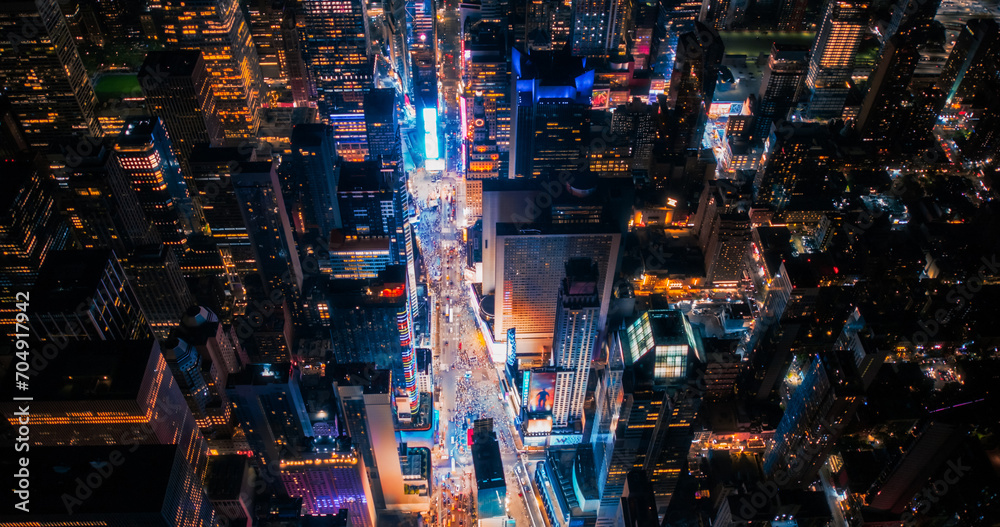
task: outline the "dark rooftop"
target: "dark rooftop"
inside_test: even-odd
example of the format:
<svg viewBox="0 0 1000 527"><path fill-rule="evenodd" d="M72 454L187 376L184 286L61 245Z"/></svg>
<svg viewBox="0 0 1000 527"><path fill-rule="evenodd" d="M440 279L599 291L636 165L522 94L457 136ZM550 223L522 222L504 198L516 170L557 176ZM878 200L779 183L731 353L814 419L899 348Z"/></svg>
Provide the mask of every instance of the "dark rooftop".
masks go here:
<svg viewBox="0 0 1000 527"><path fill-rule="evenodd" d="M504 471L503 462L500 455L499 443L494 439L487 439L474 442L471 448L475 472L477 487L480 490L505 487Z"/></svg>
<svg viewBox="0 0 1000 527"><path fill-rule="evenodd" d="M155 79L165 74L174 77L183 77L190 76L195 70L201 54L201 50L171 50L169 51L152 51L147 54L144 63L138 74L140 81L145 77Z"/></svg>
<svg viewBox="0 0 1000 527"><path fill-rule="evenodd" d="M49 254L40 269L38 278L31 292L31 307L36 313L74 311L90 297L94 295L113 254L110 249L59 250Z"/></svg>
<svg viewBox="0 0 1000 527"><path fill-rule="evenodd" d="M135 445L132 449L124 449L120 446L71 446L33 447L30 454L31 464L31 483L43 492L32 493L30 507L31 515L72 515L81 521L88 518L87 514L128 514L159 513L164 505L164 501L174 491L169 487L178 450L177 445ZM65 496L75 497L80 480L98 472L98 466L112 475L103 477L87 498L71 502L74 506L72 512L68 511ZM0 463L5 473L15 473L16 456L4 456ZM11 520L13 514L5 510L0 516L0 520ZM115 465L112 459L124 459Z"/></svg>
<svg viewBox="0 0 1000 527"><path fill-rule="evenodd" d="M327 375L340 385L363 387L365 394L389 394L391 385L391 374L390 370L376 369L373 363L364 363L356 362L330 365Z"/></svg>
<svg viewBox="0 0 1000 527"><path fill-rule="evenodd" d="M249 458L239 454L230 454L210 457L205 482L205 488L210 499L215 500L235 500L239 498L246 471L248 467Z"/></svg>
<svg viewBox="0 0 1000 527"><path fill-rule="evenodd" d="M65 348L54 358L49 359L47 367L39 369L31 381L32 393L35 401L118 400L135 400L138 395L154 343L153 339L128 341L68 341ZM13 390L15 384L13 379L15 372L12 367L8 373L9 379L0 390L8 396L20 395Z"/></svg>

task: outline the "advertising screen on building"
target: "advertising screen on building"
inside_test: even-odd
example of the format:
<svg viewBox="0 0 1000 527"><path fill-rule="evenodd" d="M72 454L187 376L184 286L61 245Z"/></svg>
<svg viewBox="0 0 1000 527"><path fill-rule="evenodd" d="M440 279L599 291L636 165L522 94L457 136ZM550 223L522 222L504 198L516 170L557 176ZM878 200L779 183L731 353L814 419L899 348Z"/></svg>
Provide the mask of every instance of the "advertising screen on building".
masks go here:
<svg viewBox="0 0 1000 527"><path fill-rule="evenodd" d="M439 141L437 131L438 124L437 119L437 112L436 108L424 108L422 112L425 140L425 156L427 160L439 158Z"/></svg>
<svg viewBox="0 0 1000 527"><path fill-rule="evenodd" d="M552 420L551 416L537 419L531 419L527 421L525 433L529 435L546 435L552 432Z"/></svg>
<svg viewBox="0 0 1000 527"><path fill-rule="evenodd" d="M543 413L551 413L553 405L555 390L556 372L532 372L530 378L529 391L527 405L528 412L532 414Z"/></svg>
<svg viewBox="0 0 1000 527"><path fill-rule="evenodd" d="M513 366L516 361L516 332L515 328L509 328L507 333L506 348L507 348L506 363L509 366Z"/></svg>
<svg viewBox="0 0 1000 527"><path fill-rule="evenodd" d="M592 106L594 110L601 109L607 109L609 106L610 94L610 90L606 89L596 89L593 91L592 102Z"/></svg>

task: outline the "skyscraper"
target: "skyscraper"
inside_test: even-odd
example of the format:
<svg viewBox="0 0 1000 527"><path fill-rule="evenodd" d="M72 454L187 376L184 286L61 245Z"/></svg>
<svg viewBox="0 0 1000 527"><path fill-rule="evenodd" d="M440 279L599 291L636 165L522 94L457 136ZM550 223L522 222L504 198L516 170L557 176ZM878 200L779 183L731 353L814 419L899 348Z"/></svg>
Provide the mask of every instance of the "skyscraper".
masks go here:
<svg viewBox="0 0 1000 527"><path fill-rule="evenodd" d="M32 286L36 280L40 269L50 252L62 248L68 237L67 228L58 216L53 189L49 180L49 170L41 155L21 154L13 158L0 161L0 169L6 176L6 181L0 196L4 212L0 219L0 242L3 248L0 258L0 300L7 302L6 306L1 312L3 321L9 323L5 332L16 332L14 323L16 295Z"/></svg>
<svg viewBox="0 0 1000 527"><path fill-rule="evenodd" d="M217 243L223 257L227 272L241 276L259 271L254 248L251 243L249 232L240 209L239 201L233 181L234 174L238 175L241 169L240 160L249 160L251 153L235 147L223 147L215 148L205 144L199 144L192 150L189 163L191 171L188 175L212 238Z"/></svg>
<svg viewBox="0 0 1000 527"><path fill-rule="evenodd" d="M794 389L783 416L764 455L763 466L765 474L771 476L783 472L783 481L776 481L781 487L805 487L813 482L847 424L861 404L864 397L856 367L850 355L837 352L826 352L812 357L800 384Z"/></svg>
<svg viewBox="0 0 1000 527"><path fill-rule="evenodd" d="M155 51L148 53L138 76L150 114L161 118L175 148L184 173L190 177L190 156L196 143L209 143L218 147L224 141L224 134L216 113L216 97L212 89L212 80L201 50L186 50L182 51Z"/></svg>
<svg viewBox="0 0 1000 527"><path fill-rule="evenodd" d="M101 445L85 446L52 446L32 448L31 461L38 472L33 474L32 481L47 489L66 489L66 493L44 492L31 500L30 512L6 510L0 514L0 525L81 525L115 525L123 527L198 527L214 524L219 519L201 484L201 477L185 459L183 446L139 444L127 448ZM101 481L93 488L83 486L90 492L70 493L74 487L87 479ZM15 457L7 456L2 463L4 470L16 472ZM136 482L142 482L144 492L135 493ZM129 496L127 508L122 505L122 496Z"/></svg>
<svg viewBox="0 0 1000 527"><path fill-rule="evenodd" d="M259 467L279 467L282 459L292 457L305 447L305 437L313 435L299 387L299 370L287 363L253 364L245 366L241 371L229 377L225 391L233 406L233 414L253 452L253 456ZM276 489L281 488L281 481L275 481L271 486Z"/></svg>
<svg viewBox="0 0 1000 527"><path fill-rule="evenodd" d="M172 246L180 246L200 223L196 219L196 211L169 138L160 118L129 118L115 145L116 157L131 184L148 219L155 227L163 243Z"/></svg>
<svg viewBox="0 0 1000 527"><path fill-rule="evenodd" d="M209 0L198 2L175 0L161 0L158 13L161 18L161 28L165 45L169 49L202 50L216 105L215 113L221 121L226 141L232 145L254 137L260 124L264 93L263 81L258 58L251 37L251 29L238 0Z"/></svg>
<svg viewBox="0 0 1000 527"><path fill-rule="evenodd" d="M60 193L61 211L70 229L70 235L78 246L87 249L106 247L113 249L117 254L128 255L136 246L159 243L159 234L146 217L137 195L120 163L114 157L111 140L104 140L93 148L93 155L79 158L78 162L67 168L67 176L62 184L66 190Z"/></svg>
<svg viewBox="0 0 1000 527"><path fill-rule="evenodd" d="M403 493L403 478L399 452L399 444L393 423L392 392L392 378L390 370L375 369L371 364L346 363L333 367L334 388L347 433L352 439L363 459L373 496L376 509L398 509L406 500Z"/></svg>
<svg viewBox="0 0 1000 527"><path fill-rule="evenodd" d="M716 287L735 287L743 279L744 271L744 261L751 237L751 224L749 214L745 212L719 213L712 223L707 242L703 249L705 257L706 275L706 281L712 283Z"/></svg>
<svg viewBox="0 0 1000 527"><path fill-rule="evenodd" d="M231 176L245 224L256 255L257 267L268 291L282 291L287 297L292 291L301 289L303 277L299 256L294 244L292 230L275 168L276 162L247 162L240 164L240 172Z"/></svg>
<svg viewBox="0 0 1000 527"><path fill-rule="evenodd" d="M310 515L325 515L336 514L341 508L350 511L351 525L359 527L373 527L375 523L375 512L371 488L360 452L350 447L332 453L307 453L298 458L282 459L281 464L281 478L289 497L302 497L304 510Z"/></svg>
<svg viewBox="0 0 1000 527"><path fill-rule="evenodd" d="M840 117L849 91L848 83L853 72L855 55L868 23L868 0L828 0L811 53L808 73L806 79L806 86L811 92L807 113L812 117L821 118L833 118Z"/></svg>
<svg viewBox="0 0 1000 527"><path fill-rule="evenodd" d="M341 222L339 206L336 198L339 176L334 130L331 126L322 124L300 124L293 127L292 138L291 174L285 187L295 205L303 207L301 213L295 213L295 226L300 233L310 228L318 228L321 237L326 237L332 229L341 229Z"/></svg>
<svg viewBox="0 0 1000 527"><path fill-rule="evenodd" d="M909 118L911 97L908 87L921 56L918 49L920 40L908 31L904 31L891 37L884 47L877 67L869 79L871 83L857 119L856 126L862 138L883 147L897 139L902 127L910 122Z"/></svg>
<svg viewBox="0 0 1000 527"><path fill-rule="evenodd" d="M372 89L374 68L369 51L370 41L365 4L362 0L304 0L301 5L304 16L303 54L310 77L313 93L317 97L321 118L327 121L332 114L361 113L365 94Z"/></svg>
<svg viewBox="0 0 1000 527"><path fill-rule="evenodd" d="M514 49L512 61L516 103L513 108L511 137L512 156L510 179L523 178L548 179L556 177L562 171L573 175L586 160L587 138L590 127L590 98L593 90L594 70L586 67L585 60L569 56L568 51L550 52L537 51L528 55Z"/></svg>
<svg viewBox="0 0 1000 527"><path fill-rule="evenodd" d="M178 445L182 455L198 476L190 485L199 487L207 464L207 445L161 352L159 344L152 339L114 341L72 341L33 378L34 400L32 404L32 446L82 445ZM16 408L13 403L4 403L0 408L8 422L17 423Z"/></svg>
<svg viewBox="0 0 1000 527"><path fill-rule="evenodd" d="M707 110L713 98L718 71L724 52L724 46L717 33L701 24L696 22L697 32L687 32L682 34L678 41L673 71L670 78L669 97L660 100L667 106L661 109L661 123L660 138L664 140L667 152L677 155L683 154L690 150L700 150L707 118ZM701 35L713 35L707 39Z"/></svg>
<svg viewBox="0 0 1000 527"><path fill-rule="evenodd" d="M808 65L808 48L774 42L764 70L760 89L754 110L754 122L750 138L762 142L766 139L772 124L784 120L799 98Z"/></svg>
<svg viewBox="0 0 1000 527"><path fill-rule="evenodd" d="M955 97L964 98L974 94L977 87L990 77L1000 49L1000 24L993 18L978 18L969 21L960 34L939 77L938 84L943 93L945 101L950 103Z"/></svg>
<svg viewBox="0 0 1000 527"><path fill-rule="evenodd" d="M46 340L126 340L141 339L151 335L149 326L143 315L138 299L117 256L109 249L99 249L59 251L50 254L41 268L31 293L33 315L29 321L35 335Z"/></svg>
<svg viewBox="0 0 1000 527"><path fill-rule="evenodd" d="M5 79L3 92L8 99L30 145L45 148L57 138L74 134L100 137L102 133L95 111L98 101L65 19L56 0L3 2L0 6L0 33L7 35L0 43L0 75Z"/></svg>
<svg viewBox="0 0 1000 527"><path fill-rule="evenodd" d="M183 313L196 302L182 275L176 255L172 249L161 244L138 247L128 254L124 267L145 319L156 337L162 339L168 337L171 331L180 321Z"/></svg>
<svg viewBox="0 0 1000 527"><path fill-rule="evenodd" d="M502 25L479 21L473 23L466 33L465 48L469 54L464 69L467 85L465 108L466 112L465 121L467 127L474 130L471 138L466 130L466 139L470 141L468 168L474 172L484 172L472 169L472 157L478 146L495 146L488 158L496 164L496 172L505 174L508 170L508 155L511 135L510 60L508 56L508 37ZM481 106L481 116L475 114ZM497 154L497 159L493 159L491 154Z"/></svg>
<svg viewBox="0 0 1000 527"><path fill-rule="evenodd" d="M602 329L598 326L601 310L601 300L598 294L599 277L596 263L588 258L569 259L565 265L566 275L560 288L555 318L553 349L554 361L557 367L572 371L571 383L563 387L557 384L553 412L553 426L560 427L581 420L591 361L598 335Z"/></svg>
<svg viewBox="0 0 1000 527"><path fill-rule="evenodd" d="M369 159L377 163L381 170L396 176L402 169L402 162L401 139L396 109L396 95L394 89L375 89L365 95L364 102L364 113Z"/></svg>

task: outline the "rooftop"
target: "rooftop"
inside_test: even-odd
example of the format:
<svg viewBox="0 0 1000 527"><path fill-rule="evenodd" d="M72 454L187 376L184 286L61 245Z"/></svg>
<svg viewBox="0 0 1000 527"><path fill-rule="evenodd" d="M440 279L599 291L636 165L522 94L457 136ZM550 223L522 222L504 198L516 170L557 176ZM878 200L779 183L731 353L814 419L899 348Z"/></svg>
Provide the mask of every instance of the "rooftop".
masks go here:
<svg viewBox="0 0 1000 527"><path fill-rule="evenodd" d="M153 339L129 341L68 341L65 348L54 358L50 359L46 367L38 370L31 382L34 401L125 400L135 400L138 396L154 344ZM13 378L16 372L11 368L7 375L11 378L0 390L10 396L19 395L13 391L15 384Z"/></svg>
<svg viewBox="0 0 1000 527"><path fill-rule="evenodd" d="M30 506L31 515L57 515L85 519L87 514L129 514L158 513L163 509L165 500L172 496L175 491L170 484L178 449L177 445L135 445L124 454L120 445L108 446L72 446L32 447L31 452L31 482L39 488L47 491L33 494ZM97 473L99 469L111 474L100 479L101 483L95 487L86 499L71 501L75 506L70 512L64 497L72 496L82 479ZM1 464L5 473L15 473L16 456L3 456ZM0 520L12 519L5 510L0 516ZM137 492L137 482L141 482L141 492Z"/></svg>
<svg viewBox="0 0 1000 527"><path fill-rule="evenodd" d="M88 304L90 299L95 293L114 254L110 249L58 250L49 254L40 269L38 278L31 292L32 308L36 313L74 311L82 305Z"/></svg>

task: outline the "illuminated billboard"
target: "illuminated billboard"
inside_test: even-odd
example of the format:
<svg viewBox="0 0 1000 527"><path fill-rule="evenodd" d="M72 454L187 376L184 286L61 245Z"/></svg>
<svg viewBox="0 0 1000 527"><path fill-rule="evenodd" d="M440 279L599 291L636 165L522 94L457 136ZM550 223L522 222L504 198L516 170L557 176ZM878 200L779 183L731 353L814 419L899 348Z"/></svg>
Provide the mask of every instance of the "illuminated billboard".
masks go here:
<svg viewBox="0 0 1000 527"><path fill-rule="evenodd" d="M515 328L509 328L507 332L506 349L507 347L506 363L509 367L514 365L516 361L516 333Z"/></svg>
<svg viewBox="0 0 1000 527"><path fill-rule="evenodd" d="M527 422L525 432L528 435L547 435L551 433L552 429L552 420L551 416L547 416L539 419L529 419Z"/></svg>
<svg viewBox="0 0 1000 527"><path fill-rule="evenodd" d="M425 156L427 160L440 158L438 134L437 132L438 124L437 108L424 108L422 112L425 140Z"/></svg>
<svg viewBox="0 0 1000 527"><path fill-rule="evenodd" d="M596 110L609 108L610 93L610 89L596 89L593 91L592 102L592 107Z"/></svg>
<svg viewBox="0 0 1000 527"><path fill-rule="evenodd" d="M528 414L551 413L553 406L555 391L556 372L532 372L530 376L530 381L529 385L527 406Z"/></svg>

